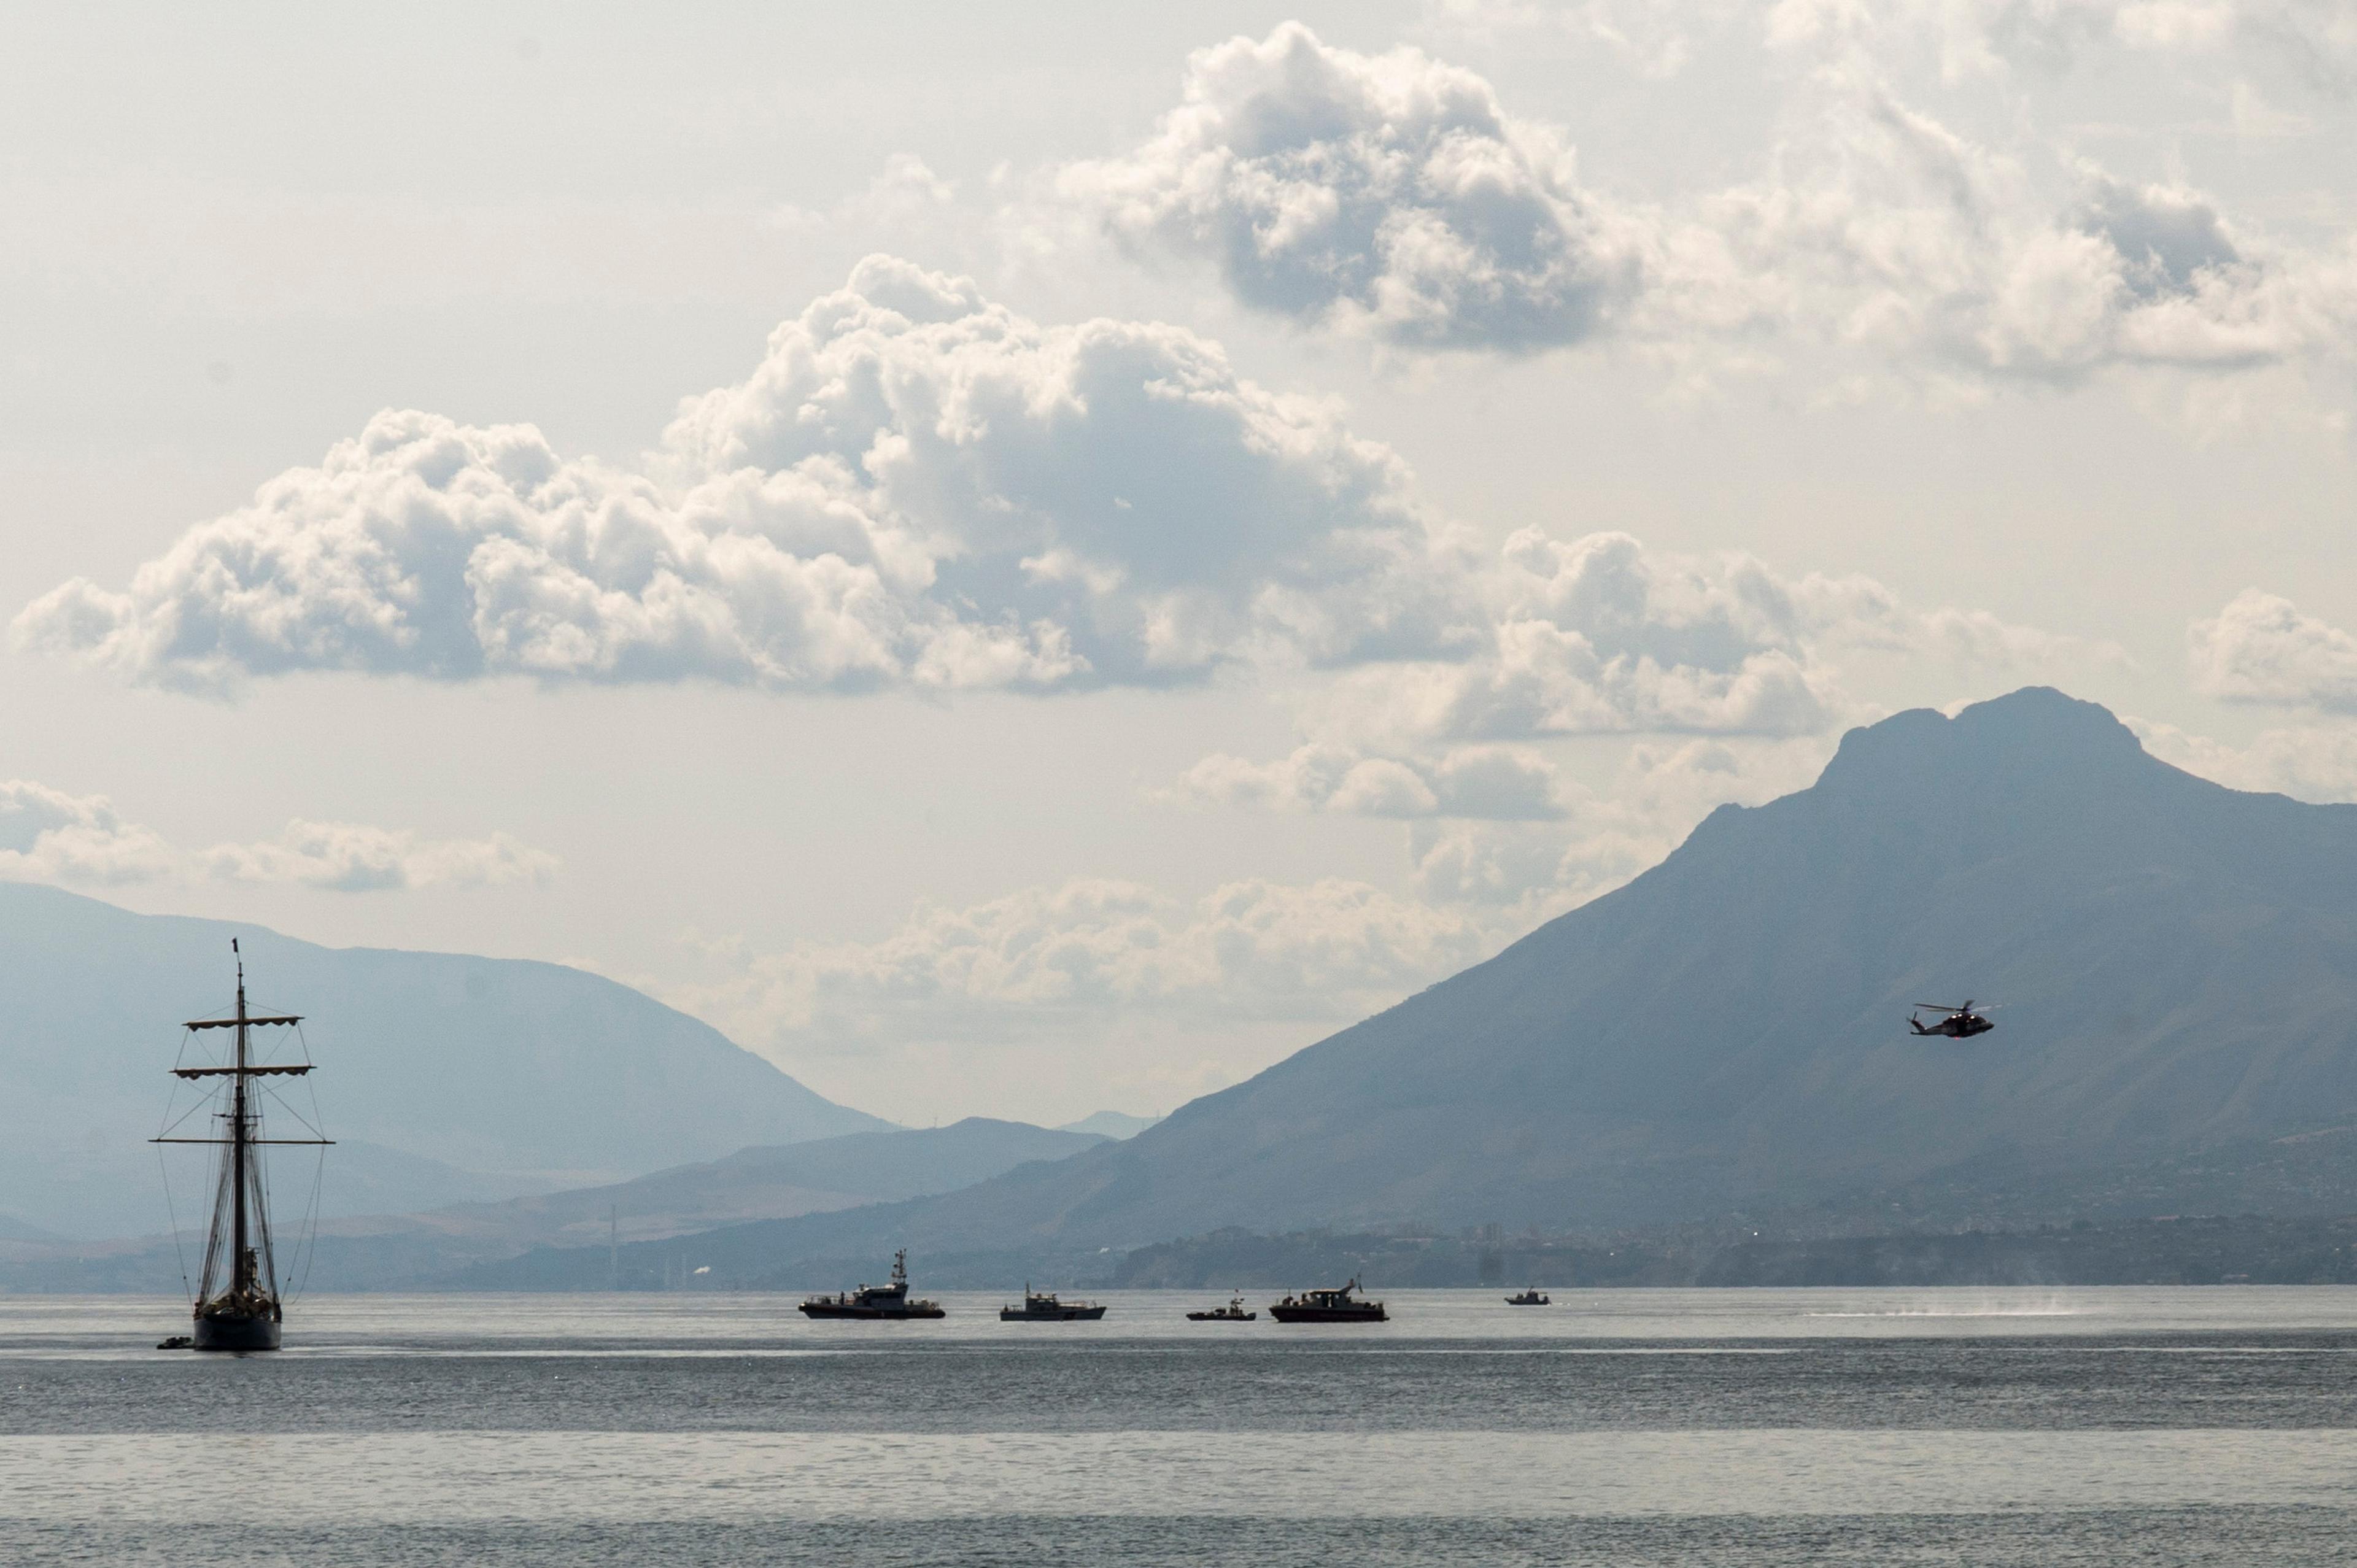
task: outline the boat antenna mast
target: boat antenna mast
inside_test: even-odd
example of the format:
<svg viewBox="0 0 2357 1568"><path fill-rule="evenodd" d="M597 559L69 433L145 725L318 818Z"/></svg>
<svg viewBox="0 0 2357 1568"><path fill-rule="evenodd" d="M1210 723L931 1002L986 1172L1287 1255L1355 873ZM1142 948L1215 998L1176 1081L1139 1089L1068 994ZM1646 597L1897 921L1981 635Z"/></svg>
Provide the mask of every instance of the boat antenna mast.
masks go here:
<svg viewBox="0 0 2357 1568"><path fill-rule="evenodd" d="M224 1145L198 1291L199 1308L217 1300L248 1310L274 1310L278 1294L259 1147L280 1144L329 1145L333 1141L319 1137L291 1139L261 1137L253 1079L268 1076L298 1076L310 1072L311 1063L257 1065L253 1058L251 1032L254 1027L299 1025L299 1015L255 1015L249 1010L239 940L231 938L236 971L235 1008L231 1017L189 1021L186 1029L234 1028L230 1066L173 1069L173 1076L186 1080L229 1078L228 1110L215 1118L225 1124L226 1137L206 1138L159 1135L151 1143ZM226 1278L226 1289L215 1290Z"/></svg>

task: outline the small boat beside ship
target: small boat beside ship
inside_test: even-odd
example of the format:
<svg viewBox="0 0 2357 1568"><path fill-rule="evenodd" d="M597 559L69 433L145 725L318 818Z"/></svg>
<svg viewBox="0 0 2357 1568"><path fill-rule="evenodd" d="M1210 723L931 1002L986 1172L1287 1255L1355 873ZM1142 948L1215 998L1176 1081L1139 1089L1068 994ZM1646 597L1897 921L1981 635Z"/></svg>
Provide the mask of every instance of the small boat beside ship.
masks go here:
<svg viewBox="0 0 2357 1568"><path fill-rule="evenodd" d="M1107 1309L1103 1304L1083 1301L1063 1302L1053 1293L1035 1293L1027 1282L1022 1306L1002 1305L998 1316L1003 1322L1045 1322L1095 1321L1103 1318Z"/></svg>
<svg viewBox="0 0 2357 1568"><path fill-rule="evenodd" d="M1269 1305L1270 1316L1281 1323L1354 1323L1388 1321L1383 1303L1364 1298L1360 1280L1354 1277L1340 1288L1307 1290Z"/></svg>
<svg viewBox="0 0 2357 1568"><path fill-rule="evenodd" d="M1257 1313L1245 1308L1242 1294L1232 1295L1227 1306L1213 1309L1189 1312L1185 1315L1189 1321L1202 1322L1248 1322L1256 1320Z"/></svg>
<svg viewBox="0 0 2357 1568"><path fill-rule="evenodd" d="M813 1319L882 1320L940 1319L947 1315L935 1301L910 1298L906 1268L906 1249L895 1252L889 1283L883 1286L859 1285L851 1293L812 1296L802 1303L798 1310Z"/></svg>

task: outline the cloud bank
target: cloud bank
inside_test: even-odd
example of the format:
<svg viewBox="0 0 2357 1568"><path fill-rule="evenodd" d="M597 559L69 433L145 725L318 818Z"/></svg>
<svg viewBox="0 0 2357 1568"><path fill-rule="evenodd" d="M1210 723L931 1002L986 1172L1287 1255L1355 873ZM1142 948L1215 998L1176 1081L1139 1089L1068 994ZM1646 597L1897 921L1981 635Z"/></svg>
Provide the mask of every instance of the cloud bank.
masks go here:
<svg viewBox="0 0 2357 1568"><path fill-rule="evenodd" d="M1483 956L1492 936L1467 916L1391 896L1361 883L1331 879L1297 886L1254 880L1227 885L1191 903L1131 882L1092 879L1029 888L962 909L923 903L898 930L872 944L805 944L777 954L755 954L732 945L713 950L728 972L677 999L751 1039L793 1038L825 1049L872 1039L992 1039L1024 1034L1028 1020L1062 1015L1102 1028L1124 1008L1148 1008L1158 1017L1213 1021L1346 1018L1389 1004L1406 993Z"/></svg>
<svg viewBox="0 0 2357 1568"><path fill-rule="evenodd" d="M1684 360L1746 365L1781 349L1861 355L1936 374L2056 381L2128 365L2218 371L2315 358L2345 360L2357 318L2357 239L2303 252L2243 230L2198 189L2123 180L2049 144L2012 152L1978 145L1904 100L1857 44L1880 40L1881 10L1786 1L1770 16L1764 41L1782 50L1834 50L1790 97L1785 128L1754 177L1717 188L1607 197L1579 184L1566 131L1508 113L1486 80L1410 48L1372 56L1326 44L1298 23L1197 52L1155 137L1124 156L1067 166L1058 188L1133 253L1211 263L1232 296L1253 309L1411 349L1530 352L1605 337ZM1903 7L1910 39L1948 26L1951 51L1996 61L1995 41L2040 29L2144 41L2290 26L2327 59L2357 25L2310 26L2295 5L2004 4ZM1599 38L1622 32L1601 5L1577 13Z"/></svg>
<svg viewBox="0 0 2357 1568"><path fill-rule="evenodd" d="M292 821L275 839L189 850L175 847L152 829L125 821L105 796L75 796L27 779L0 781L0 876L16 880L106 886L169 882L227 881L281 884L351 892L544 882L556 870L556 858L499 832L480 840L434 840L407 832L351 823Z"/></svg>
<svg viewBox="0 0 2357 1568"><path fill-rule="evenodd" d="M2299 611L2290 600L2252 587L2236 596L2216 617L2194 622L2189 632L2189 651L2195 689L2229 702L2314 709L2357 714L2357 637Z"/></svg>
<svg viewBox="0 0 2357 1568"><path fill-rule="evenodd" d="M252 676L321 669L454 681L500 675L595 683L701 678L779 690L1008 687L1035 690L1197 680L1227 661L1273 654L1318 665L1441 649L1461 635L1451 545L1412 504L1405 468L1386 448L1353 437L1328 404L1274 394L1236 376L1216 346L1178 327L1105 320L1045 328L983 300L969 283L872 257L838 290L779 328L748 379L686 402L650 473L559 456L532 426L469 427L424 413L385 413L314 467L282 473L246 507L193 529L118 592L76 578L32 603L16 619L18 645L76 655L144 682L218 690Z"/></svg>

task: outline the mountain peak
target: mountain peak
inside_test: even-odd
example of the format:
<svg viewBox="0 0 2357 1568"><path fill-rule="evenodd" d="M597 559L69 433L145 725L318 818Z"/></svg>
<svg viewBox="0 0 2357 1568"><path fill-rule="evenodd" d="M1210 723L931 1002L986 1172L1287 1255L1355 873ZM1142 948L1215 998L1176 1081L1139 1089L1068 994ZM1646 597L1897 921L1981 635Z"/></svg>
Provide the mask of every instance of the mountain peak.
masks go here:
<svg viewBox="0 0 2357 1568"><path fill-rule="evenodd" d="M1953 719L1932 708L1908 710L1846 733L1818 782L1817 790L1836 795L1889 789L2022 786L2034 780L2042 793L2061 789L2081 792L2100 785L2115 788L2140 766L2154 767L2135 735L2106 708L2048 687L2032 686L1964 707Z"/></svg>

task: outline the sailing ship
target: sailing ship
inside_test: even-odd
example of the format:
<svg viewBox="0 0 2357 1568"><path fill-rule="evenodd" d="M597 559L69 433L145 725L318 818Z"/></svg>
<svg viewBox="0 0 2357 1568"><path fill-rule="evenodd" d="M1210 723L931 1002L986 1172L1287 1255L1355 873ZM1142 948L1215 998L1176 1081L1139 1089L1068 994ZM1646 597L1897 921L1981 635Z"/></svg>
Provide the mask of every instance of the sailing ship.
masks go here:
<svg viewBox="0 0 2357 1568"><path fill-rule="evenodd" d="M311 1063L261 1064L253 1059L252 1034L256 1028L297 1026L300 1015L252 1014L248 1007L241 951L232 938L237 985L233 1016L188 1021L186 1030L234 1029L233 1048L225 1066L175 1067L172 1076L193 1083L220 1079L218 1109L211 1117L223 1135L213 1137L157 1136L152 1143L220 1145L215 1195L193 1311L193 1332L184 1348L211 1351L256 1351L280 1348L284 1314L272 1237L261 1147L294 1144L326 1146L327 1139L263 1137L258 1079L307 1075Z"/></svg>
<svg viewBox="0 0 2357 1568"><path fill-rule="evenodd" d="M863 1283L851 1293L810 1297L801 1304L799 1310L811 1318L874 1320L884 1319L943 1318L946 1313L935 1301L909 1298L905 1249L896 1251L889 1283L885 1286L872 1286Z"/></svg>

